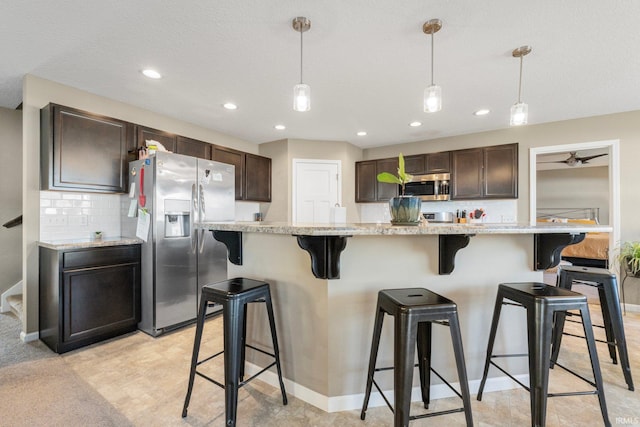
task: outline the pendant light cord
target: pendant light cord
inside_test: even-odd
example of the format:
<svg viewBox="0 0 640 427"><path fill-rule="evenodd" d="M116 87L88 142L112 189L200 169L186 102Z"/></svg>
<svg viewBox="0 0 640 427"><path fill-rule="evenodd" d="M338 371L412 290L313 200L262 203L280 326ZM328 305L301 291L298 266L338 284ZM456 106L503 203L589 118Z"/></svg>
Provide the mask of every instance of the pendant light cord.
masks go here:
<svg viewBox="0 0 640 427"><path fill-rule="evenodd" d="M521 103L521 96L522 80L522 76L523 60L523 56L520 56L520 64L519 83L518 102L519 103Z"/></svg>
<svg viewBox="0 0 640 427"><path fill-rule="evenodd" d="M431 86L435 85L434 84L434 34L432 30L431 35Z"/></svg>
<svg viewBox="0 0 640 427"><path fill-rule="evenodd" d="M303 84L303 33L304 32L300 31L300 78L300 84Z"/></svg>

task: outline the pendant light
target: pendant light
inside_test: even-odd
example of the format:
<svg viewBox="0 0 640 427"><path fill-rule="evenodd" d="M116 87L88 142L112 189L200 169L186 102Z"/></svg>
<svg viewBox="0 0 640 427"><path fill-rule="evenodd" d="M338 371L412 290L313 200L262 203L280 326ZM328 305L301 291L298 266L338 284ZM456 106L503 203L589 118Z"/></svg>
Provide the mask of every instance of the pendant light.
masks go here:
<svg viewBox="0 0 640 427"><path fill-rule="evenodd" d="M424 111L429 113L441 111L442 107L442 94L441 87L434 84L434 34L440 30L442 26L442 21L439 19L431 19L423 24L423 33L431 35L431 85L424 90Z"/></svg>
<svg viewBox="0 0 640 427"><path fill-rule="evenodd" d="M310 86L303 83L302 75L303 57L303 33L309 30L311 25L310 20L305 17L297 17L293 19L292 24L294 30L300 33L300 83L294 86L293 110L302 112L310 110Z"/></svg>
<svg viewBox="0 0 640 427"><path fill-rule="evenodd" d="M518 101L510 108L510 125L513 126L525 125L528 121L528 104L521 102L522 75L523 57L530 53L532 49L531 46L522 46L512 51L512 56L520 59L519 85L518 94Z"/></svg>

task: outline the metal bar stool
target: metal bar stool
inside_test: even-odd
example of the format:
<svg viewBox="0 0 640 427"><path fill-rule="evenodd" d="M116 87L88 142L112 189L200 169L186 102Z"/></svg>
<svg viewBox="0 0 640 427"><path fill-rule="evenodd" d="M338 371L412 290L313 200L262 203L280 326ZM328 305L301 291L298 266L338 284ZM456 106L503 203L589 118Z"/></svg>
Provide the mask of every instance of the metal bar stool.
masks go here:
<svg viewBox="0 0 640 427"><path fill-rule="evenodd" d="M394 427L406 427L410 421L415 419L460 412L464 410L467 426L473 425L468 384L456 304L452 301L428 290L419 288L379 290L365 394L361 416L364 421L373 384L394 414ZM455 409L411 416L410 411L413 370L417 365L419 369L423 404L427 410L430 400L430 375L432 371L437 376L462 399L464 408ZM460 384L461 394L431 367L431 341L432 323L449 326ZM394 328L394 367L375 368L383 321L385 313L395 317ZM390 404L374 378L374 372L394 369L394 407ZM414 364L416 344L418 353L419 364Z"/></svg>
<svg viewBox="0 0 640 427"><path fill-rule="evenodd" d="M284 406L288 402L282 377L277 338L270 292L268 283L244 278L235 278L228 280L203 286L197 322L188 387L182 414L183 418L187 416L187 411L196 374L205 379L219 386L225 390L225 413L227 426L236 426L238 392L240 388L271 367L276 365ZM253 302L265 302L267 310L273 345L273 354L246 344L246 304ZM224 350L206 358L198 361L200 346L206 313L206 307L209 302L214 302L222 305L223 309L224 335ZM246 380L243 381L245 346L262 353L274 357L274 362ZM224 353L224 385L217 381L198 371L196 367Z"/></svg>
<svg viewBox="0 0 640 427"><path fill-rule="evenodd" d="M616 275L605 269L588 267L562 266L559 272L558 287L565 289L571 289L574 283L592 286L597 288L603 317L606 341L596 340L607 344L613 363L617 365L616 348L619 355L622 371L629 390L633 391L634 387L631 373L618 291ZM556 363L560 350L562 335L575 336L581 338L585 337L564 332L564 326L566 315L571 317L572 313L557 313L554 330L551 361L552 366Z"/></svg>
<svg viewBox="0 0 640 427"><path fill-rule="evenodd" d="M477 397L481 401L490 365L494 366L530 392L531 426L544 426L546 418L547 397L596 394L598 396L601 412L606 426L610 426L604 393L603 385L586 296L569 290L534 282L500 284L496 298L483 375ZM558 366L593 386L596 390L556 393L548 393L551 345L554 314L575 309L581 313L594 378L594 382L559 364ZM493 350L502 304L521 306L527 309L528 353L518 354L494 355ZM494 362L493 359L504 357L523 357L528 356L529 364L529 388ZM518 304L503 301L506 299Z"/></svg>

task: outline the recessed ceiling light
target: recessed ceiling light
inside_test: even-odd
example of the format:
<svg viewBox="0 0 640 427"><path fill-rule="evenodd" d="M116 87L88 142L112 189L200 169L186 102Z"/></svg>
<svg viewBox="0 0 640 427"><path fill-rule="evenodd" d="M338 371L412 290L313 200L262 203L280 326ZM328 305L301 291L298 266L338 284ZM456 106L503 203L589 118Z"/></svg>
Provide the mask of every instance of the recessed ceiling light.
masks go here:
<svg viewBox="0 0 640 427"><path fill-rule="evenodd" d="M357 131L357 136L366 136L367 134L367 132L365 131L359 131L358 133Z"/></svg>
<svg viewBox="0 0 640 427"><path fill-rule="evenodd" d="M285 130L286 128L287 127L281 124L277 124L279 125L275 125L274 128L277 130Z"/></svg>
<svg viewBox="0 0 640 427"><path fill-rule="evenodd" d="M239 107L237 105L233 103L228 102L224 104L223 103L223 107L226 109L231 110L235 110Z"/></svg>
<svg viewBox="0 0 640 427"><path fill-rule="evenodd" d="M478 116L482 116L486 115L490 113L490 110L488 109L480 109L476 111L475 110L474 115Z"/></svg>
<svg viewBox="0 0 640 427"><path fill-rule="evenodd" d="M422 123L418 121L414 121L409 124L409 126L414 127L418 127L422 125Z"/></svg>
<svg viewBox="0 0 640 427"><path fill-rule="evenodd" d="M144 69L143 71L142 69L143 76L144 75L149 78L154 79L158 79L162 78L162 75L158 72L156 70L150 69Z"/></svg>

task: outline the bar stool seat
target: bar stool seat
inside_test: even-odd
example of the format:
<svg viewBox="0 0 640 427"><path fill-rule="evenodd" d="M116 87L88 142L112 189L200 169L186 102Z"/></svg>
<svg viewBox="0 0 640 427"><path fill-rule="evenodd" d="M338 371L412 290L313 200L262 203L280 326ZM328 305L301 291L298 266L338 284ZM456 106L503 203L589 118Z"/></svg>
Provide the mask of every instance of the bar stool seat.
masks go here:
<svg viewBox="0 0 640 427"><path fill-rule="evenodd" d="M535 282L499 284L488 344L483 375L477 396L480 402L484 390L490 365L494 366L530 392L531 426L544 426L546 418L547 397L593 394L597 395L605 425L610 426L606 405L602 379L586 297L576 292ZM595 387L594 391L584 391L548 394L551 345L554 315L567 310L579 310L581 314L590 357L594 383L560 364L558 366ZM522 354L494 355L493 350L502 304L522 306L527 310L528 353ZM529 366L529 387L522 383L493 361L494 358L528 356ZM516 304L503 301L513 300Z"/></svg>
<svg viewBox="0 0 640 427"><path fill-rule="evenodd" d="M595 340L607 343L612 363L617 364L616 348L619 355L621 368L629 390L633 392L634 388L629 361L617 283L616 275L607 269L587 267L569 266L562 266L559 271L558 287L565 289L572 289L573 284L580 284L592 286L597 288L602 312L606 341ZM572 334L564 332L565 317L573 313L558 313L554 327L551 363L556 364L559 353L563 334L566 335L577 336Z"/></svg>
<svg viewBox="0 0 640 427"><path fill-rule="evenodd" d="M268 369L275 365L277 372L284 406L288 402L282 377L277 338L269 285L265 282L243 278L235 278L203 286L201 294L191 365L188 388L182 414L182 418L186 417L195 378L195 374L219 386L225 390L225 413L227 426L236 426L238 393L239 388L243 386ZM250 345L246 344L246 304L255 302L265 303L268 315L273 345L273 354ZM207 306L210 301L222 305L224 328L224 350L199 361L199 350L202 337ZM243 380L244 375L245 347L249 348L273 357L275 361L247 380ZM197 366L209 361L224 353L224 384L217 381L198 371Z"/></svg>
<svg viewBox="0 0 640 427"><path fill-rule="evenodd" d="M426 289L418 288L379 290L364 402L360 418L364 421L372 388L374 384L394 414L394 427L407 427L410 420L464 411L467 426L473 425L468 384L456 304L450 300ZM422 398L426 410L430 401L430 375L432 371L463 400L463 408L429 413L422 415L410 416L411 395L413 371L416 366L419 368ZM459 379L461 392L457 391L431 367L431 354L432 346L431 339L433 323L449 326ZM382 327L384 314L394 315L394 367L375 368ZM394 406L391 405L374 379L374 372L394 369ZM417 345L419 364L413 364Z"/></svg>

